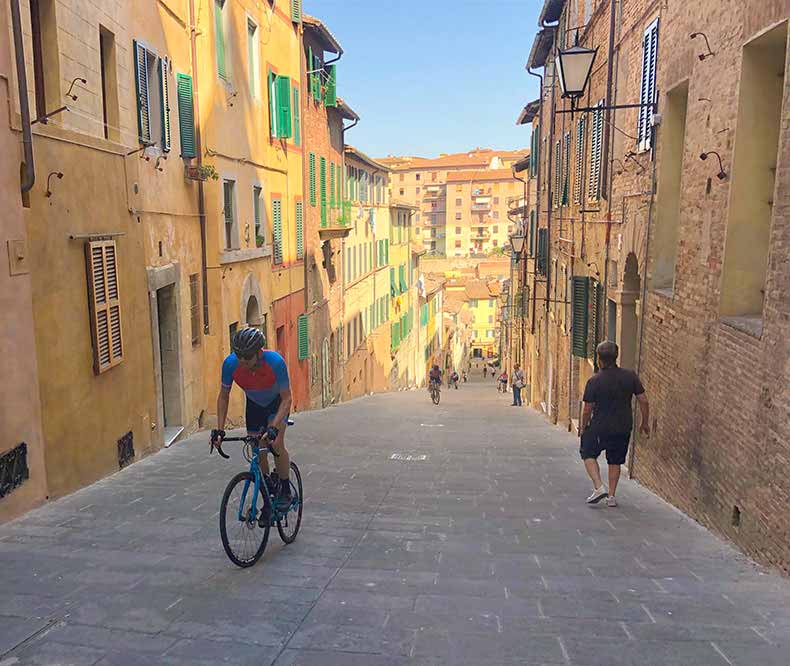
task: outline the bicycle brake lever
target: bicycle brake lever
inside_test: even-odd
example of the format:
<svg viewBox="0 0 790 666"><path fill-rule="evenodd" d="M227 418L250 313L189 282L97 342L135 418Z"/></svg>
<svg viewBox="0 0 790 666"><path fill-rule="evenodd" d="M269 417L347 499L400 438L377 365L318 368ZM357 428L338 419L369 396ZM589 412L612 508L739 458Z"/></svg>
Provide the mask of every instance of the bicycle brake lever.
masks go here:
<svg viewBox="0 0 790 666"><path fill-rule="evenodd" d="M212 440L210 447L210 455L216 449L219 455L225 459L229 459L231 457L223 451L220 444L215 444Z"/></svg>

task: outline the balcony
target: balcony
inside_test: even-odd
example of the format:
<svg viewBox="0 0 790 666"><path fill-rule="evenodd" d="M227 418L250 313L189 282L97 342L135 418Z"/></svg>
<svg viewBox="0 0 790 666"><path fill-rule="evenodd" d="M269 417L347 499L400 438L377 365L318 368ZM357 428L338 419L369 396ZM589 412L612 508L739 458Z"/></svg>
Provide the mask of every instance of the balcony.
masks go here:
<svg viewBox="0 0 790 666"><path fill-rule="evenodd" d="M490 201L485 203L472 203L471 208L472 213L488 212L492 211L491 210L491 205Z"/></svg>
<svg viewBox="0 0 790 666"><path fill-rule="evenodd" d="M470 237L475 240L489 240L491 236L490 232L484 229L480 228L471 232Z"/></svg>
<svg viewBox="0 0 790 666"><path fill-rule="evenodd" d="M325 218L320 224L319 233L319 237L323 240L335 238L342 238L348 236L351 230L352 224L352 201L343 201L339 209L328 208Z"/></svg>

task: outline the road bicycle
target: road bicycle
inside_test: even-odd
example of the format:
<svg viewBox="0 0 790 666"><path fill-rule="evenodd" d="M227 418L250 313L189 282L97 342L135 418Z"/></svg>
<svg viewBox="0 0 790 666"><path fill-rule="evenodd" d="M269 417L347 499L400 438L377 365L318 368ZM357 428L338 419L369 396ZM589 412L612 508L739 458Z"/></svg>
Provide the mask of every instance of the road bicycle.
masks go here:
<svg viewBox="0 0 790 666"><path fill-rule="evenodd" d="M300 472L294 461L290 463L290 482L292 500L289 506L278 508L276 503L279 485L275 472L267 476L261 472L259 464L260 455L278 457L266 435L262 434L242 437L226 437L218 444L211 444L210 453L215 449L225 459L231 458L222 449L223 442L235 441L244 442L243 455L250 464L250 469L239 473L230 480L223 494L219 515L220 533L223 547L230 560L238 566L244 568L252 566L259 560L266 548L271 527L276 524L280 537L285 544L290 544L296 539L301 523L303 508L303 486ZM288 425L293 425L293 421L288 420Z"/></svg>
<svg viewBox="0 0 790 666"><path fill-rule="evenodd" d="M438 383L433 383L432 381L430 388L430 393L432 401L434 405L438 405L440 402L441 391Z"/></svg>

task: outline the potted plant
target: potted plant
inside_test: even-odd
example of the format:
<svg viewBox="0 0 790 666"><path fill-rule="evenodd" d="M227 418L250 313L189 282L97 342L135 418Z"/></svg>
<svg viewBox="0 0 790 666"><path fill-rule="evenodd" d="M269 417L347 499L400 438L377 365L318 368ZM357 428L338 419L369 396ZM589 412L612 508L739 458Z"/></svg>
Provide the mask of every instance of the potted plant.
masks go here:
<svg viewBox="0 0 790 666"><path fill-rule="evenodd" d="M192 180L205 181L209 179L216 180L219 178L219 174L216 169L212 164L203 164L199 165L185 165L185 177Z"/></svg>

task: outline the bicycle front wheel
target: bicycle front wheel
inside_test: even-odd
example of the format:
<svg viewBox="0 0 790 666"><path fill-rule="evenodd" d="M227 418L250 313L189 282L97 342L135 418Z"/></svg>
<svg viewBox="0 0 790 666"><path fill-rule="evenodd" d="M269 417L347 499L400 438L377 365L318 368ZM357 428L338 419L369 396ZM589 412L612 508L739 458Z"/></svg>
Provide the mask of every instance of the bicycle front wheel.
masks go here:
<svg viewBox="0 0 790 666"><path fill-rule="evenodd" d="M245 568L254 565L262 555L267 545L270 529L271 503L265 488L262 484L257 502L256 511L252 510L255 487L253 474L249 472L241 472L230 481L223 495L220 511L220 535L225 552L231 561L238 566ZM264 514L264 520L259 520Z"/></svg>
<svg viewBox="0 0 790 666"><path fill-rule="evenodd" d="M440 403L440 393L438 390L434 390L432 394L432 399L434 404L437 405Z"/></svg>
<svg viewBox="0 0 790 666"><path fill-rule="evenodd" d="M301 522L304 498L302 481L300 471L294 462L290 462L291 476L290 480L292 497L292 507L277 523L278 531L283 542L287 544L292 543L295 539L299 530Z"/></svg>

